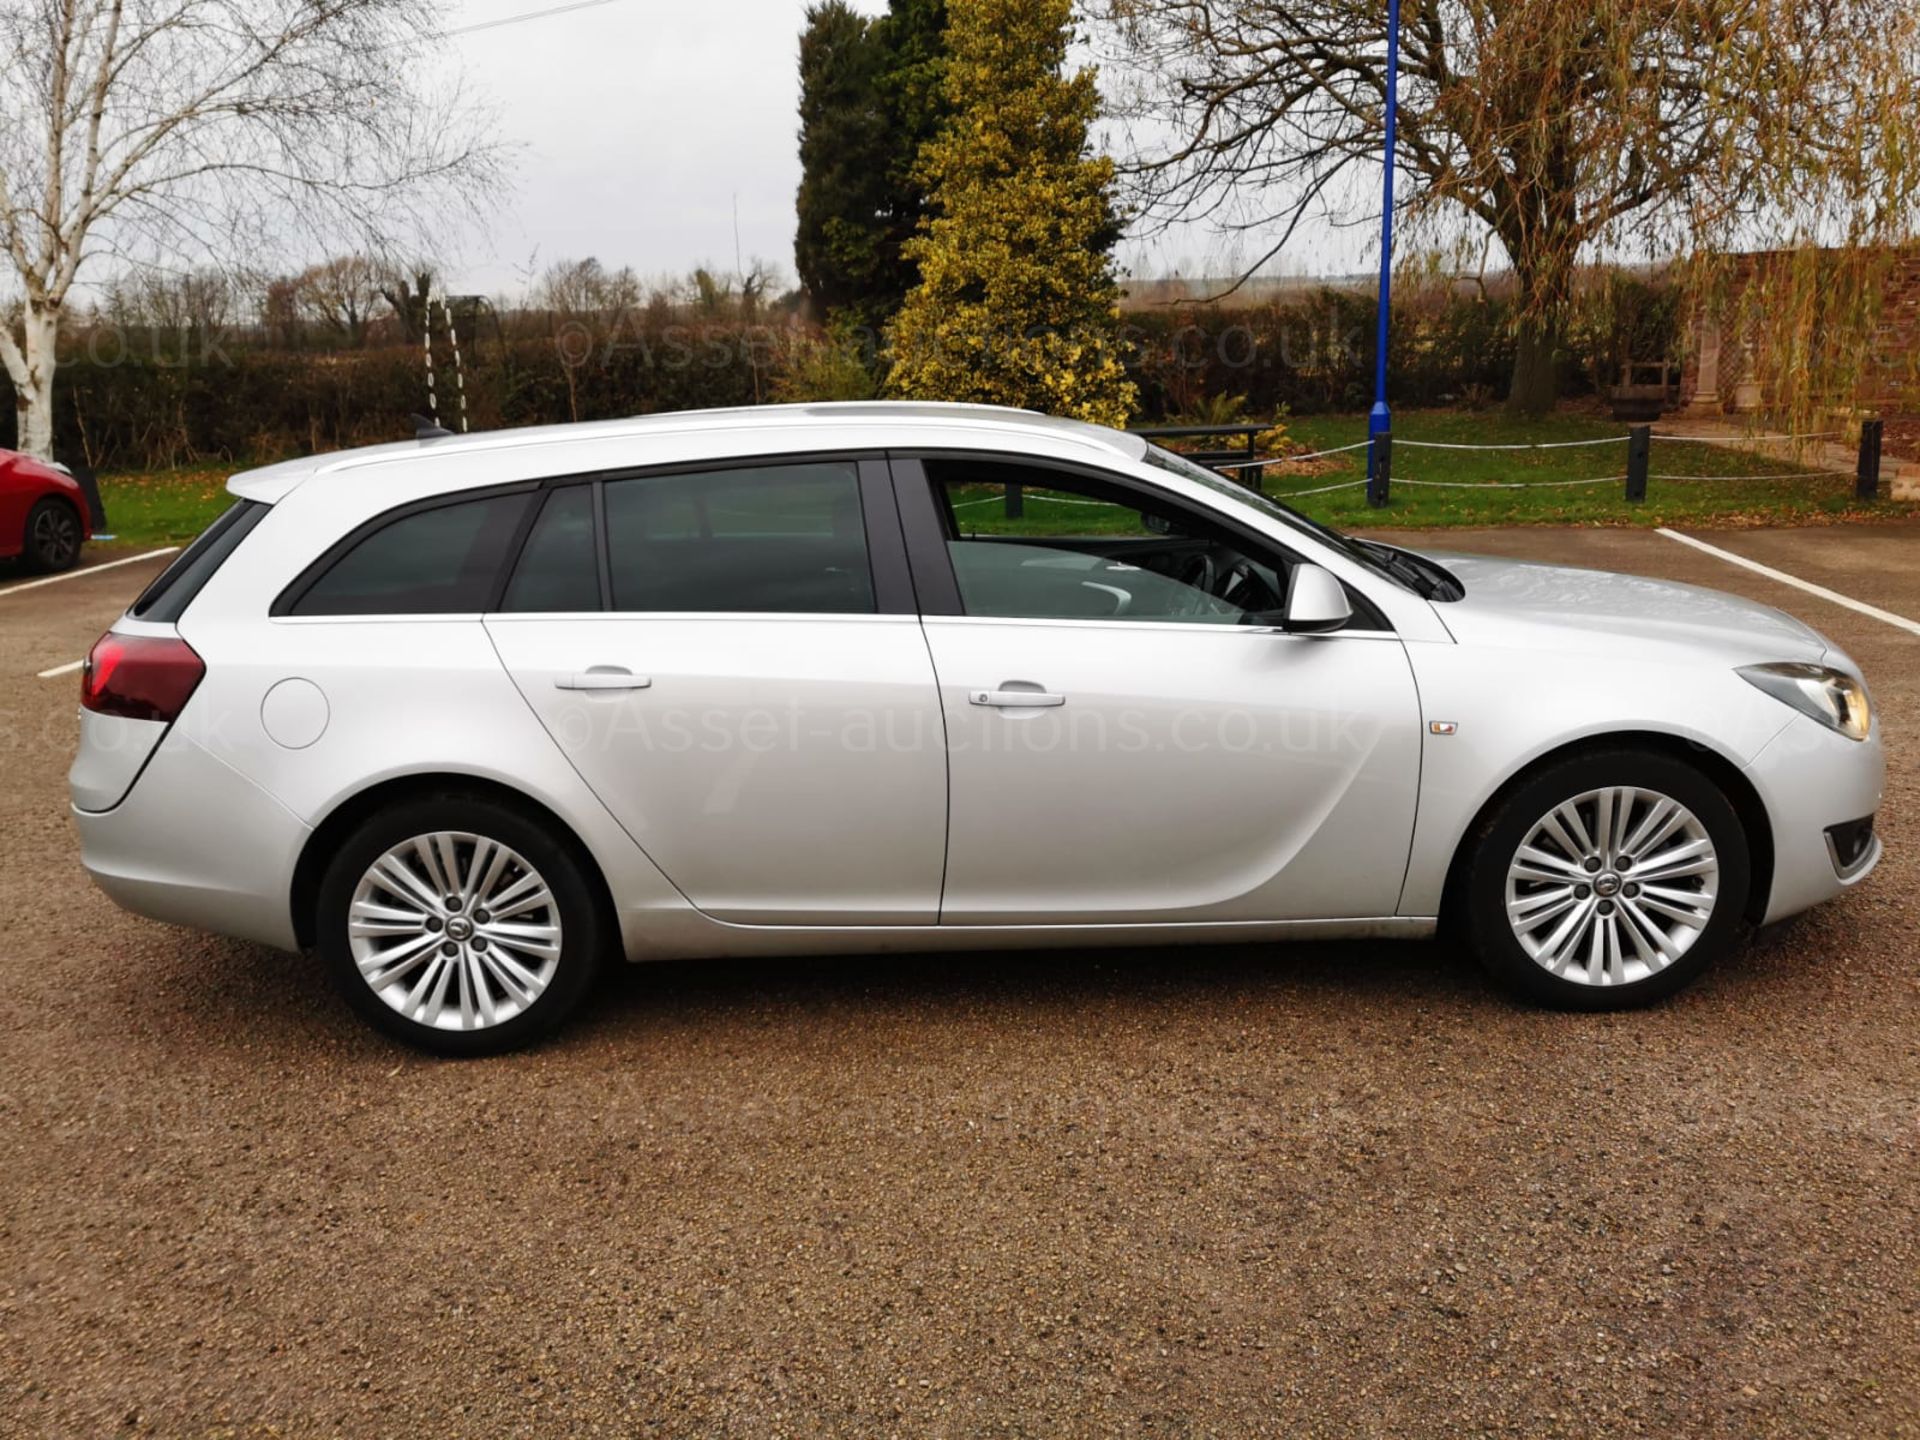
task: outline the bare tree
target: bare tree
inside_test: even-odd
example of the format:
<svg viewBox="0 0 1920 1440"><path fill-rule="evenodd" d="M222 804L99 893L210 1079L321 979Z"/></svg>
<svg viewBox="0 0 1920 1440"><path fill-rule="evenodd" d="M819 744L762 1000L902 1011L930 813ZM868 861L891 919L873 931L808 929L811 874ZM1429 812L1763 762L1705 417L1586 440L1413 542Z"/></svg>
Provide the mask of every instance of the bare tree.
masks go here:
<svg viewBox="0 0 1920 1440"><path fill-rule="evenodd" d="M775 263L756 257L742 265L737 260L734 273L729 274L710 266L698 266L686 279L682 288L685 298L699 314L712 317L734 315L749 319L754 317L780 285L781 271Z"/></svg>
<svg viewBox="0 0 1920 1440"><path fill-rule="evenodd" d="M12 311L0 334L0 358L15 389L21 448L40 456L50 452L57 341L72 287L88 262L106 253L134 260L164 255L231 258L302 229L321 235L346 229L377 241L421 225L433 204L453 195L470 199L496 177L498 153L481 141L457 89L437 89L423 79L418 50L437 28L432 0L8 0L0 22L0 243L7 260L0 303Z"/></svg>
<svg viewBox="0 0 1920 1440"><path fill-rule="evenodd" d="M430 313L436 286L435 267L428 263L418 261L406 266L380 290L381 295L387 302L401 326L405 338L411 343L419 343L430 328L431 320Z"/></svg>
<svg viewBox="0 0 1920 1440"><path fill-rule="evenodd" d="M1595 250L1682 250L1754 230L1850 241L1903 237L1911 225L1920 161L1920 17L1902 0L1403 0L1397 163L1419 183L1401 188L1411 219L1478 224L1499 239L1512 264L1520 302L1513 407L1536 411L1552 401L1552 358L1577 259ZM1377 174L1386 90L1386 5L1375 0L1102 0L1137 84L1119 110L1170 143L1151 143L1134 170L1149 217L1212 216L1269 240L1248 274L1286 245L1306 216L1364 216L1378 204L1371 183L1347 194L1348 180Z"/></svg>
<svg viewBox="0 0 1920 1440"><path fill-rule="evenodd" d="M121 328L142 327L174 336L222 329L235 321L238 309L238 288L232 275L209 266L182 271L151 269L119 276L106 289L102 309L105 320Z"/></svg>
<svg viewBox="0 0 1920 1440"><path fill-rule="evenodd" d="M627 267L610 271L594 256L576 260L560 260L548 266L541 276L534 301L556 320L577 322L595 331L618 324L641 302L642 288L632 269Z"/></svg>
<svg viewBox="0 0 1920 1440"><path fill-rule="evenodd" d="M376 304L382 300L385 271L377 262L361 254L349 254L331 259L309 268L293 280L299 306L352 348L363 347Z"/></svg>

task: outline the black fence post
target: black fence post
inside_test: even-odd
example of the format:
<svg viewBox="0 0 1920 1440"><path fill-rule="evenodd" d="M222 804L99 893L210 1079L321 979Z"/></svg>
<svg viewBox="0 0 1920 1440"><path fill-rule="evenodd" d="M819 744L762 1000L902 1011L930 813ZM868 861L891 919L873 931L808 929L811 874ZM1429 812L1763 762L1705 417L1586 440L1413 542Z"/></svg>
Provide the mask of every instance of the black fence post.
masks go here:
<svg viewBox="0 0 1920 1440"><path fill-rule="evenodd" d="M1872 501L1877 499L1880 469L1883 432L1883 420L1875 418L1862 421L1856 476L1856 497L1862 500Z"/></svg>
<svg viewBox="0 0 1920 1440"><path fill-rule="evenodd" d="M1625 499L1632 504L1645 501L1650 459L1651 426L1644 425L1629 426L1626 478L1625 483Z"/></svg>
<svg viewBox="0 0 1920 1440"><path fill-rule="evenodd" d="M64 468L80 487L90 513L90 532L97 537L108 535L108 522L96 475L91 467L79 459L64 461Z"/></svg>
<svg viewBox="0 0 1920 1440"><path fill-rule="evenodd" d="M1391 430L1382 430L1373 434L1372 459L1366 493L1369 506L1379 508L1386 506L1390 498Z"/></svg>
<svg viewBox="0 0 1920 1440"><path fill-rule="evenodd" d="M1004 488L1005 512L1006 518L1021 518L1024 513L1024 486L1017 484L1008 484Z"/></svg>

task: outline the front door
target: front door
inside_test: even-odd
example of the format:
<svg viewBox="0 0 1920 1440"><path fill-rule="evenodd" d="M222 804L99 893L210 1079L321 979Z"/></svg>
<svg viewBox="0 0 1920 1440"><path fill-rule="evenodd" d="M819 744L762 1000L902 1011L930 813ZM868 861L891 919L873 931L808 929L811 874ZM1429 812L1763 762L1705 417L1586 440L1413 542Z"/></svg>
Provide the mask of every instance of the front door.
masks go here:
<svg viewBox="0 0 1920 1440"><path fill-rule="evenodd" d="M923 619L941 690L950 757L950 814L943 924L1214 922L1390 916L1396 909L1411 839L1420 752L1418 705L1409 663L1399 639L1364 612L1352 629L1324 636L1286 635L1256 622L1281 608L1291 557L1166 503L1073 472L946 456L897 465L908 524L930 512L941 530L957 602ZM924 538L914 546L917 579L930 560Z"/></svg>
<svg viewBox="0 0 1920 1440"><path fill-rule="evenodd" d="M703 911L727 921L770 924L926 924L936 919L944 848L946 778L939 705L930 662L905 582L883 464L834 460L775 463L605 480L551 490L488 631L521 692L582 776L661 870ZM867 540L873 503L882 504L895 553L877 557Z"/></svg>

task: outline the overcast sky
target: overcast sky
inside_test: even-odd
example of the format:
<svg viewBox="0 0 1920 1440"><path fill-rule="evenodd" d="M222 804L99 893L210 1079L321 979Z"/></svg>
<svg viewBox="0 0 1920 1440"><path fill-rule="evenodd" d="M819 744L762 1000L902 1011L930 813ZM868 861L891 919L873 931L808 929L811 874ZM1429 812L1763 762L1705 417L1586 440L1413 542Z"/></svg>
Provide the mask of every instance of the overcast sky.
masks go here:
<svg viewBox="0 0 1920 1440"><path fill-rule="evenodd" d="M501 139L518 146L513 193L488 236L468 239L449 276L452 289L494 293L520 290L528 273L559 259L593 255L609 266L631 265L644 276L682 275L701 262L731 270L737 250L745 262L764 257L791 282L797 157L797 41L807 0L611 0L595 6L449 37L470 83L498 113ZM1139 275L1221 273L1232 264L1227 248L1205 233L1187 233L1150 245L1129 241L1120 258ZM1322 232L1305 238L1285 268L1324 274L1366 263L1365 239ZM449 31L549 9L567 0L449 0ZM853 0L857 8L879 14L886 0Z"/></svg>

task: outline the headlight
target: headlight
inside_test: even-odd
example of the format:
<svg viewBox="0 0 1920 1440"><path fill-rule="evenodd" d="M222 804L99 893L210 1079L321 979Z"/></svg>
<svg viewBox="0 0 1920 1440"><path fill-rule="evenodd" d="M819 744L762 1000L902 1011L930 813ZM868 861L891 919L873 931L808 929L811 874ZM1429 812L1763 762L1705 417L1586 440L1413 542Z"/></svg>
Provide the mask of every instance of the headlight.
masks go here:
<svg viewBox="0 0 1920 1440"><path fill-rule="evenodd" d="M1758 688L1854 741L1867 739L1871 726L1870 700L1864 686L1852 676L1829 667L1805 663L1784 662L1741 667L1737 673Z"/></svg>

